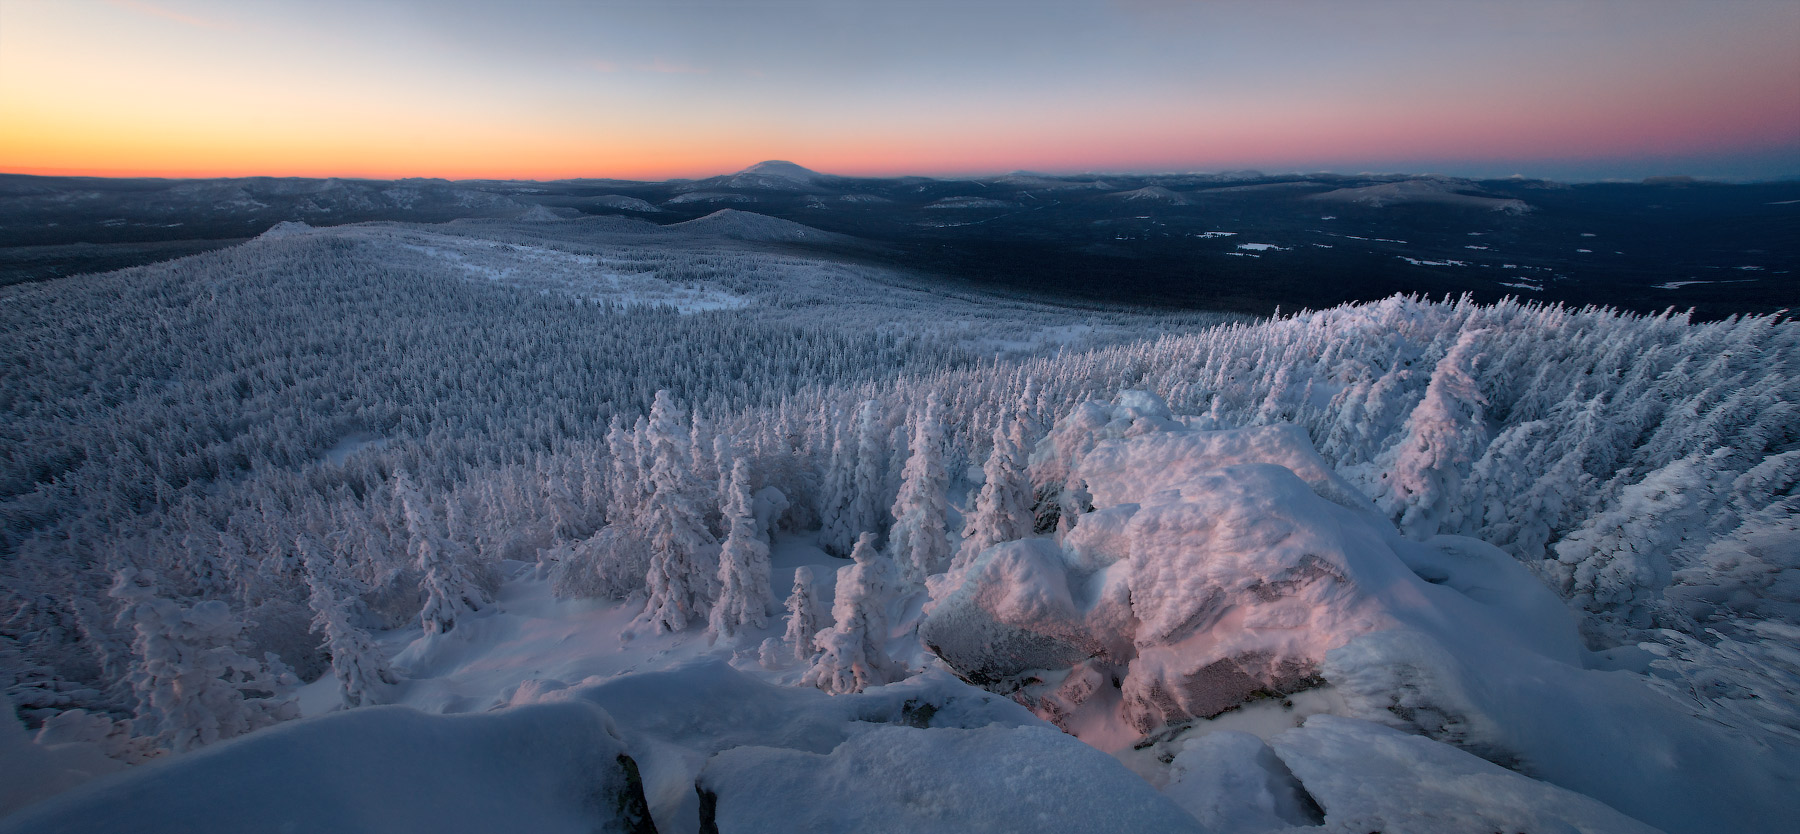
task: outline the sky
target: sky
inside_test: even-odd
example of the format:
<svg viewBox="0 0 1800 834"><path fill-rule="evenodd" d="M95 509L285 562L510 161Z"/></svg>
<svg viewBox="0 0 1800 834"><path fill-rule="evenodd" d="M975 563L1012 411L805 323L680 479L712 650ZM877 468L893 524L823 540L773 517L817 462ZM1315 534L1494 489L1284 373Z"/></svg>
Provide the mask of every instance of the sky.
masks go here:
<svg viewBox="0 0 1800 834"><path fill-rule="evenodd" d="M765 0L628 2L425 0L0 0L0 172L97 175L656 179L712 176L773 158L844 176L992 174L1006 172L1391 171L1590 180L1681 174L1730 180L1800 177L1800 0L1553 0L1423 0L1200 2L1153 0L993 2Z"/></svg>

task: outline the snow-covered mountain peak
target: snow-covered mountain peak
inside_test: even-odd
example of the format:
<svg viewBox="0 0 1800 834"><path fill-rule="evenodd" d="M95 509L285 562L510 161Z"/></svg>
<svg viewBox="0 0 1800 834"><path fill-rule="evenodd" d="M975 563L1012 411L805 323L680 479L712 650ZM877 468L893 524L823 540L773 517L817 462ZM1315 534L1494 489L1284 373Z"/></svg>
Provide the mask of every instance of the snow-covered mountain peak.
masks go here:
<svg viewBox="0 0 1800 834"><path fill-rule="evenodd" d="M824 175L794 163L781 160L768 160L750 166L738 172L737 176L753 176L793 180L804 183L814 183Z"/></svg>

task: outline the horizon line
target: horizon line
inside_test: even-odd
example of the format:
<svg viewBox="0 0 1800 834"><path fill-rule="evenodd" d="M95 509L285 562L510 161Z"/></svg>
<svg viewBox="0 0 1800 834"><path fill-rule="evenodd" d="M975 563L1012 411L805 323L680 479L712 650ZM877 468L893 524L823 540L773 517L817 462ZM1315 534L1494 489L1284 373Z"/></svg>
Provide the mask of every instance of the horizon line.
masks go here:
<svg viewBox="0 0 1800 834"><path fill-rule="evenodd" d="M1674 172L1636 177L1561 178L1517 173L1506 175L1461 175L1428 170L1385 170L1299 169L1270 171L1256 168L1236 168L1212 170L1088 170L1063 173L1022 169L982 173L960 174L907 173L880 175L834 174L789 162L821 176L852 180L886 180L921 178L950 182L988 180L1011 176L1037 176L1062 179L1085 177L1161 177L1242 175L1246 178L1330 176L1347 177L1396 177L1419 178L1437 177L1475 181L1523 180L1567 184L1645 184L1657 180L1688 180L1698 183L1729 184L1767 184L1800 181L1800 170L1776 175L1749 177L1717 176ZM489 182L553 183L595 180L645 184L668 184L694 182L739 174L756 165L784 160L770 159L738 169L700 176L638 179L601 175L579 175L547 178L491 176L466 176L260 173L235 174L132 173L103 169L38 168L0 169L0 176L114 180L157 180L180 181L259 179L346 180L385 182L420 180L460 183Z"/></svg>

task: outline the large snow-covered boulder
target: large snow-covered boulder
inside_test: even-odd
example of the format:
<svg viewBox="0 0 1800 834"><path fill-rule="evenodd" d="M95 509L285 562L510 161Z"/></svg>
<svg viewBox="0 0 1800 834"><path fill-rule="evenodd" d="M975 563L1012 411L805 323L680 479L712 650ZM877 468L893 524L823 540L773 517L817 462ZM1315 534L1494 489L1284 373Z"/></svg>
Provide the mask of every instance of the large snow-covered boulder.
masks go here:
<svg viewBox="0 0 1800 834"><path fill-rule="evenodd" d="M1129 391L1112 404L1085 403L1057 424L1032 457L1041 496L1081 494L1084 511L1057 541L1042 537L996 545L944 585L919 633L929 647L970 681L1014 694L1040 715L1070 730L1116 719L1139 736L1170 724L1216 715L1257 697L1281 695L1318 685L1327 653L1366 633L1397 629L1446 609L1479 621L1511 620L1520 612L1539 619L1520 636L1545 653L1573 662L1578 650L1571 619L1553 595L1503 554L1472 540L1449 538L1422 543L1405 540L1377 509L1324 463L1299 427L1283 425L1212 431L1190 428L1150 394ZM1487 587L1485 603L1454 591L1457 583Z"/></svg>
<svg viewBox="0 0 1800 834"><path fill-rule="evenodd" d="M1252 701L1328 686L1310 699L1331 713L1388 728L1322 723L1297 739L1330 737L1330 747L1294 742L1274 749L1293 770L1259 782L1268 800L1248 809L1216 803L1218 769L1189 756L1196 787L1183 804L1202 816L1272 827L1295 822L1296 805L1282 798L1290 774L1307 788L1356 756L1441 759L1455 779L1432 802L1461 806L1439 829L1411 798L1380 796L1328 779L1314 796L1325 809L1326 829L1463 830L1462 825L1523 825L1529 830L1634 830L1634 826L1547 786L1583 794L1668 831L1772 830L1794 813L1792 774L1800 773L1800 750L1761 743L1699 720L1628 672L1584 668L1601 661L1583 650L1572 610L1532 573L1497 547L1459 535L1412 540L1321 462L1302 431L1282 425L1217 431L1204 419L1175 417L1150 396L1134 392L1111 404L1085 404L1057 424L1031 458L1040 502L1075 511L1046 535L994 545L938 585L919 635L953 670L1104 749L1163 745L1220 727L1203 721ZM1513 804L1538 802L1560 822L1477 802L1482 791L1510 791ZM1263 758L1256 750L1219 748L1241 763ZM1310 769L1299 762L1329 758L1333 765Z"/></svg>

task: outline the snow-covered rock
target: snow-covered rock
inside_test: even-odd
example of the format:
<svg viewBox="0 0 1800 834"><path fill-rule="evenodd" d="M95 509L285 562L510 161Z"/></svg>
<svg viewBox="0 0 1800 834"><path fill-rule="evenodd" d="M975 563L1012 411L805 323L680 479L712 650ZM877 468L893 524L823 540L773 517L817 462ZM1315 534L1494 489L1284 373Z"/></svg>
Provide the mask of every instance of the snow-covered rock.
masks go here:
<svg viewBox="0 0 1800 834"><path fill-rule="evenodd" d="M1657 830L1591 798L1515 773L1448 745L1367 722L1327 715L1309 717L1304 726L1278 735L1270 742L1280 759L1324 811L1323 833L1439 834L1443 832L1579 832L1583 834L1654 834Z"/></svg>
<svg viewBox="0 0 1800 834"><path fill-rule="evenodd" d="M1038 537L994 545L942 584L919 634L925 643L964 678L1014 698L1048 720L1107 750L1211 729L1205 720L1257 699L1328 686L1328 711L1409 732L1599 801L1670 831L1764 830L1792 810L1781 786L1800 771L1800 752L1701 722L1632 673L1589 670L1572 611L1538 579L1499 548L1458 535L1411 540L1321 462L1300 430L1280 425L1231 430L1192 429L1147 394L1130 393L1111 405L1088 403L1057 424L1032 457L1040 498L1077 493L1092 505L1056 538ZM1514 788L1508 803L1526 802L1540 786ZM1478 807L1459 820L1497 819Z"/></svg>

